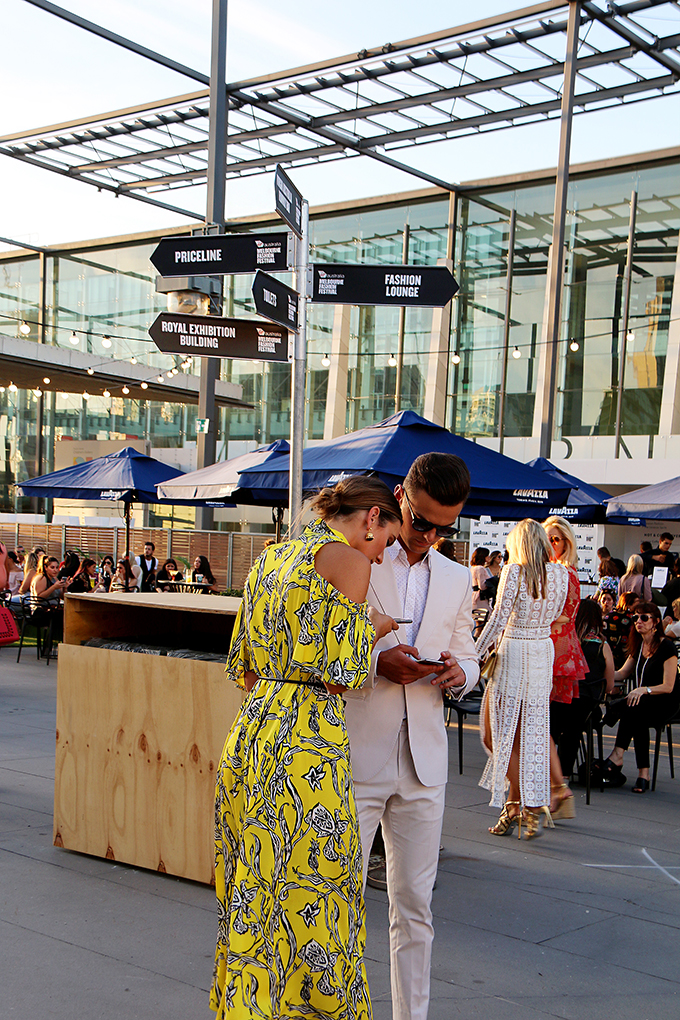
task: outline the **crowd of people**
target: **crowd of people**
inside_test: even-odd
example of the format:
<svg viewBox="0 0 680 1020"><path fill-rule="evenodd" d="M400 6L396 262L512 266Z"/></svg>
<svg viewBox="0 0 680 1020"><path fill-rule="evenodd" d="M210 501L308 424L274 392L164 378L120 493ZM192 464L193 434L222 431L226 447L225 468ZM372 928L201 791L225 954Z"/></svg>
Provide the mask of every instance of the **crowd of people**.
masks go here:
<svg viewBox="0 0 680 1020"><path fill-rule="evenodd" d="M196 556L191 567L185 571L179 567L175 558L169 557L161 564L155 555L154 542L146 542L142 553L136 557L127 553L116 561L110 554L103 555L99 562L88 556L81 558L76 551L67 551L61 561L56 557L48 555L43 547L37 546L26 554L24 549L8 550L0 542L0 590L10 593L10 606L20 606L23 596L29 595L55 606L61 603L66 592L84 594L106 592L147 592L172 590L178 583L190 581L197 590L220 591L208 559L203 555Z"/></svg>

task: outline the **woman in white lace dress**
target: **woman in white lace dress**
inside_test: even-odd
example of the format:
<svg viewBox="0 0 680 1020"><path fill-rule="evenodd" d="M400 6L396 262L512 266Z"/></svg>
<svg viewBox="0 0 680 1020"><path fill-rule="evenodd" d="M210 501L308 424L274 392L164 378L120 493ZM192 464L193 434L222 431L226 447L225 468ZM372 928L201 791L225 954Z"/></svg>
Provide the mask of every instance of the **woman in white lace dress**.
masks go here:
<svg viewBox="0 0 680 1020"><path fill-rule="evenodd" d="M505 836L519 819L519 834L529 839L538 834L541 811L550 823L549 710L554 655L549 626L561 613L568 591L568 574L561 564L551 562L551 548L544 529L534 520L522 520L508 536L509 565L502 573L494 610L476 644L480 657L499 639L496 668L485 692L481 715L483 744L490 756L479 784L491 792L490 805L503 808L498 823L488 830L493 834ZM508 783L510 796L505 800Z"/></svg>

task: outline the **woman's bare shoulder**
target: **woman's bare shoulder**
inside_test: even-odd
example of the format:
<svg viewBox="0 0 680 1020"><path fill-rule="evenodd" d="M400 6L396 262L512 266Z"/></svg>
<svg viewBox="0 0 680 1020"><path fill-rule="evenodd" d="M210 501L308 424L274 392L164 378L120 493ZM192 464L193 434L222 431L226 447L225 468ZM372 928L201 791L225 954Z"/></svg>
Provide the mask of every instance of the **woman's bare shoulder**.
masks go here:
<svg viewBox="0 0 680 1020"><path fill-rule="evenodd" d="M314 558L317 572L336 588L353 601L360 603L365 602L370 578L371 564L367 557L357 550L341 542L330 542L321 547Z"/></svg>

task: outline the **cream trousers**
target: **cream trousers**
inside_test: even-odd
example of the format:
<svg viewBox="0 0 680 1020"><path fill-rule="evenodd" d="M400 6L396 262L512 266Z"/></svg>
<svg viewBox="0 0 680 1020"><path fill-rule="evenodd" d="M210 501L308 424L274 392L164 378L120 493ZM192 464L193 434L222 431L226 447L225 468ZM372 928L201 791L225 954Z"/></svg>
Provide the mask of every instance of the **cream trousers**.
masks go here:
<svg viewBox="0 0 680 1020"><path fill-rule="evenodd" d="M387 878L389 905L392 1012L393 1020L426 1020L429 1006L431 949L434 935L431 908L432 889L436 879L445 797L445 786L425 787L417 778L409 746L407 722L404 720L392 753L384 768L371 780L354 784L362 841L364 887L366 882L369 855L378 824L382 821L387 863Z"/></svg>

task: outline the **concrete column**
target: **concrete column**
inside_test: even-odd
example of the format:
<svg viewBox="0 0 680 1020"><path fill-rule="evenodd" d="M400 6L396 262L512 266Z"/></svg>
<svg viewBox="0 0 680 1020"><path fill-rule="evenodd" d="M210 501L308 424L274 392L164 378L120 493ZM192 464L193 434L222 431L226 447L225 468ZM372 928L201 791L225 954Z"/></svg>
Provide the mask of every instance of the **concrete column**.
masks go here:
<svg viewBox="0 0 680 1020"><path fill-rule="evenodd" d="M667 350L660 412L659 435L666 436L680 433L680 233L679 235L670 314Z"/></svg>
<svg viewBox="0 0 680 1020"><path fill-rule="evenodd" d="M336 305L335 310L330 354L332 363L329 368L324 429L324 441L346 434L346 412L351 310L351 306L343 305Z"/></svg>
<svg viewBox="0 0 680 1020"><path fill-rule="evenodd" d="M447 380L448 380L449 348L452 303L450 300L443 308L433 308L429 358L425 396L424 417L441 426L445 426ZM437 265L444 266L453 272L453 261L449 259L437 259Z"/></svg>

